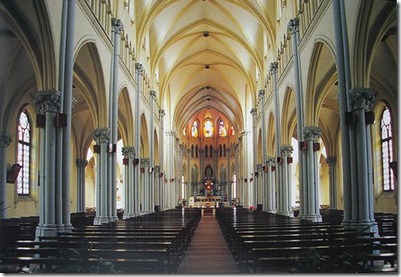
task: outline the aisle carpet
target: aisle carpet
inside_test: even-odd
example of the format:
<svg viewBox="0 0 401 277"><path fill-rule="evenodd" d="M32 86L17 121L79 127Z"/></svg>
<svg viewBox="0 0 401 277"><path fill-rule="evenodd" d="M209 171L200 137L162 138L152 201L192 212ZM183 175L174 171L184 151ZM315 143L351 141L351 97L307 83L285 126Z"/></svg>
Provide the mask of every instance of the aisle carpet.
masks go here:
<svg viewBox="0 0 401 277"><path fill-rule="evenodd" d="M177 272L179 274L240 274L240 273L235 264L231 253L222 234L217 221L215 217L211 216L203 216L200 221L193 238L187 250L187 253Z"/></svg>

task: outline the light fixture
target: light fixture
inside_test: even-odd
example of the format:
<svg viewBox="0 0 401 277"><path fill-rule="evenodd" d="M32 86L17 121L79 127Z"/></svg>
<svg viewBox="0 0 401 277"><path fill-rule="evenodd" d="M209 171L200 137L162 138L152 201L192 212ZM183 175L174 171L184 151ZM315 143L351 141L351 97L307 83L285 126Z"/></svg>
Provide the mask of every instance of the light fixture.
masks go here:
<svg viewBox="0 0 401 277"><path fill-rule="evenodd" d="M205 64L204 68L207 69L211 68L210 67L209 64Z"/></svg>
<svg viewBox="0 0 401 277"><path fill-rule="evenodd" d="M208 37L209 36L209 32L208 31L204 31L203 33L203 37Z"/></svg>

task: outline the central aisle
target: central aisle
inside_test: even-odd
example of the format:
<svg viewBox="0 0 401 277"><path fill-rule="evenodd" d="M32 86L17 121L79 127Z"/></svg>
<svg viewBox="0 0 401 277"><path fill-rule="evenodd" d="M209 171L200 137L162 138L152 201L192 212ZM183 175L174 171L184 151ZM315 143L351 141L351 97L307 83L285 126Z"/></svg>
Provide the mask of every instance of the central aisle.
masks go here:
<svg viewBox="0 0 401 277"><path fill-rule="evenodd" d="M217 221L215 217L211 216L203 216L200 221L190 244L187 250L187 253L184 259L180 265L177 272L179 274L233 274L240 273L235 264L231 253L222 234Z"/></svg>

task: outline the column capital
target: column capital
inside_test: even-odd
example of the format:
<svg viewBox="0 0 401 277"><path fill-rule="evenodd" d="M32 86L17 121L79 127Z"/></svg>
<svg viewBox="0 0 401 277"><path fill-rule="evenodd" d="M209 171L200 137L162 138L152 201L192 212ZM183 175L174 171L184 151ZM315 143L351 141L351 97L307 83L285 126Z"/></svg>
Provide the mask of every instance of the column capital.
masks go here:
<svg viewBox="0 0 401 277"><path fill-rule="evenodd" d="M11 135L7 132L6 131L2 131L0 134L0 147L4 148L8 147L12 140L12 139Z"/></svg>
<svg viewBox="0 0 401 277"><path fill-rule="evenodd" d="M33 96L33 101L36 105L38 110L39 110L39 113L44 114L47 112L52 112L56 113L58 109L60 106L60 97L61 93L58 91L54 89L50 90L40 91Z"/></svg>
<svg viewBox="0 0 401 277"><path fill-rule="evenodd" d="M262 164L258 164L256 165L257 171L258 172L263 172L263 165Z"/></svg>
<svg viewBox="0 0 401 277"><path fill-rule="evenodd" d="M337 157L335 156L330 156L326 158L326 163L329 165L335 165L337 162Z"/></svg>
<svg viewBox="0 0 401 277"><path fill-rule="evenodd" d="M266 164L269 166L274 166L276 163L276 159L277 158L273 157L270 156L266 158Z"/></svg>
<svg viewBox="0 0 401 277"><path fill-rule="evenodd" d="M164 109L159 109L159 114L161 117L165 116L165 112Z"/></svg>
<svg viewBox="0 0 401 277"><path fill-rule="evenodd" d="M308 141L316 141L319 136L320 138L320 136L322 132L318 127L314 126L306 126L304 129L304 139Z"/></svg>
<svg viewBox="0 0 401 277"><path fill-rule="evenodd" d="M293 147L290 145L281 145L280 150L280 151L282 154L282 156L289 156L291 155L293 151Z"/></svg>
<svg viewBox="0 0 401 277"><path fill-rule="evenodd" d="M270 74L273 75L277 73L278 71L278 62L272 62L270 65Z"/></svg>
<svg viewBox="0 0 401 277"><path fill-rule="evenodd" d="M262 89L258 91L258 94L259 100L263 100L265 97L265 90Z"/></svg>
<svg viewBox="0 0 401 277"><path fill-rule="evenodd" d="M156 173L160 173L161 171L161 166L157 165L155 165L154 168L154 172Z"/></svg>
<svg viewBox="0 0 401 277"><path fill-rule="evenodd" d="M116 18L112 18L111 20L112 26L112 32L113 32L120 35L123 31L124 30L124 26L121 20Z"/></svg>
<svg viewBox="0 0 401 277"><path fill-rule="evenodd" d="M121 147L123 148L121 150L124 157L125 158L135 158L136 154L136 147L134 146L129 146L125 147Z"/></svg>
<svg viewBox="0 0 401 277"><path fill-rule="evenodd" d="M98 128L94 130L94 138L97 144L106 143L108 143L110 139L110 132L109 128Z"/></svg>
<svg viewBox="0 0 401 277"><path fill-rule="evenodd" d="M83 168L87 166L88 165L88 161L86 159L82 158L77 158L76 161L76 165L77 167L81 167Z"/></svg>
<svg viewBox="0 0 401 277"><path fill-rule="evenodd" d="M175 136L176 132L175 130L172 130L164 132L169 136Z"/></svg>
<svg viewBox="0 0 401 277"><path fill-rule="evenodd" d="M293 34L299 31L299 18L292 18L294 19L290 19L287 26L287 30L292 34Z"/></svg>
<svg viewBox="0 0 401 277"><path fill-rule="evenodd" d="M150 158L142 158L141 161L141 168L148 167L150 166Z"/></svg>
<svg viewBox="0 0 401 277"><path fill-rule="evenodd" d="M143 65L140 63L136 63L135 66L136 73L139 75L143 75L144 73Z"/></svg>
<svg viewBox="0 0 401 277"><path fill-rule="evenodd" d="M156 98L157 94L155 90L150 90L150 95L152 98Z"/></svg>
<svg viewBox="0 0 401 277"><path fill-rule="evenodd" d="M367 110L371 110L372 108L373 102L375 97L371 89L369 88L354 88L349 91L349 93L351 97L351 105L353 105L354 109L361 110L359 109Z"/></svg>
<svg viewBox="0 0 401 277"><path fill-rule="evenodd" d="M256 116L257 114L257 109L256 108L252 108L250 112L252 116Z"/></svg>

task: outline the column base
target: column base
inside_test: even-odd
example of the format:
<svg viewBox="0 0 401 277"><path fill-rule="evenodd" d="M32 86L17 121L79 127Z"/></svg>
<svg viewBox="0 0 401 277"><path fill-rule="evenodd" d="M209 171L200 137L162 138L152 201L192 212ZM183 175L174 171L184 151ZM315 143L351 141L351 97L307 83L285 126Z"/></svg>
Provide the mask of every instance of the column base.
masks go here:
<svg viewBox="0 0 401 277"><path fill-rule="evenodd" d="M357 222L351 222L345 223L343 222L344 227L350 229L354 229L368 233L374 233L374 236L378 236L379 235L377 222L375 221L361 221Z"/></svg>
<svg viewBox="0 0 401 277"><path fill-rule="evenodd" d="M313 222L322 222L322 218L320 214L299 214L298 217L300 219L309 220Z"/></svg>
<svg viewBox="0 0 401 277"><path fill-rule="evenodd" d="M56 237L58 232L58 229L56 224L45 224L38 226L36 229L36 237L42 236L43 237Z"/></svg>
<svg viewBox="0 0 401 277"><path fill-rule="evenodd" d="M293 211L277 211L276 214L290 217L294 217L294 215Z"/></svg>
<svg viewBox="0 0 401 277"><path fill-rule="evenodd" d="M108 217L104 216L98 216L100 217L95 217L94 220L93 224L96 225L101 225L105 223L109 223L110 222Z"/></svg>

